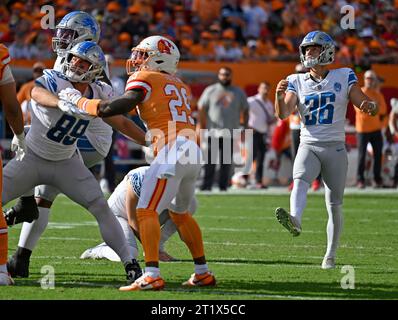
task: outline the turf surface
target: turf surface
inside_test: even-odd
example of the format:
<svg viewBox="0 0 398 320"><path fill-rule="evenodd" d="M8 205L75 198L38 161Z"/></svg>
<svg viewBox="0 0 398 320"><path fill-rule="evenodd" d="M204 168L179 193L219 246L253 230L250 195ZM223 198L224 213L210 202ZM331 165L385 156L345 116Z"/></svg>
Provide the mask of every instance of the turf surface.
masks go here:
<svg viewBox="0 0 398 320"><path fill-rule="evenodd" d="M337 268L333 270L321 270L320 265L325 249L327 215L322 194L310 194L303 220L303 233L295 239L275 220L274 211L277 206L289 207L289 195L247 195L231 194L227 195L198 195L200 205L196 217L202 229L208 263L217 278L218 284L215 288L185 289L180 286L193 271L189 253L177 235L173 236L166 246L167 251L182 261L161 264L161 272L166 282L166 289L160 292L118 292L117 288L124 284L124 272L122 264L103 260L80 260L79 256L87 248L102 242L94 218L82 208L62 196L55 201L49 225L31 258L30 277L26 279L16 279L16 286L0 289L0 299L130 299L139 300L186 299L190 300L215 299L251 300L256 299L398 299L398 260L396 256L398 241L397 232L398 222L397 197L393 194L362 194L345 196L344 211L345 224L338 253ZM341 268L346 265L353 266L355 274L355 289L341 289L341 279L346 275ZM55 289L41 289L40 280L46 273L46 266L51 266L55 272ZM20 226L14 226L9 232L10 256L17 245Z"/></svg>

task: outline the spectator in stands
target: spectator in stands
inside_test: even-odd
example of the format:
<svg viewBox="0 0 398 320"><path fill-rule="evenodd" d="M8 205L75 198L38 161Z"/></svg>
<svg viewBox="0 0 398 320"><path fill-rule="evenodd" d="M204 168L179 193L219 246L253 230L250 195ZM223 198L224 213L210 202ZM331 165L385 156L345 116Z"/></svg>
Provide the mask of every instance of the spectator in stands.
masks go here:
<svg viewBox="0 0 398 320"><path fill-rule="evenodd" d="M138 6L135 5L128 8L128 19L123 25L120 32L125 32L129 33L132 38L132 46L136 45L144 38L149 34L149 26L148 21L141 17L140 12Z"/></svg>
<svg viewBox="0 0 398 320"><path fill-rule="evenodd" d="M17 94L17 99L21 106L21 108L23 113L24 125L29 125L31 121L30 103L31 97L30 93L34 85L34 81L41 76L42 76L43 72L46 67L45 67L44 63L43 63L39 61L33 64L32 73L33 71L33 80L30 81L22 85Z"/></svg>
<svg viewBox="0 0 398 320"><path fill-rule="evenodd" d="M221 6L223 1L221 0L193 0L191 9L192 17L192 24L200 24L203 26L207 26L211 24L220 17Z"/></svg>
<svg viewBox="0 0 398 320"><path fill-rule="evenodd" d="M259 4L259 0L249 0L247 4L242 7L244 12L244 16L246 23L244 31L244 35L246 39L251 38L257 39L260 35L261 30L267 21L269 15Z"/></svg>
<svg viewBox="0 0 398 320"><path fill-rule="evenodd" d="M18 33L16 34L15 35L15 39L13 43L9 46L9 53L11 57L13 60L18 59L30 59L31 56L30 51L30 47L25 43L25 39L24 34L20 34Z"/></svg>
<svg viewBox="0 0 398 320"><path fill-rule="evenodd" d="M203 31L200 35L199 43L192 45L190 52L194 60L203 62L206 61L210 61L214 59L215 53L215 44L213 40L213 37L211 33L206 31Z"/></svg>
<svg viewBox="0 0 398 320"><path fill-rule="evenodd" d="M367 70L364 75L364 87L362 87L362 91L371 99L376 102L379 108L378 116L372 117L362 112L358 112L355 107L356 117L355 125L358 139L358 155L357 178L357 184L358 188L362 189L366 187L365 174L365 163L368 143L372 144L374 165L373 166L374 188L381 188L383 184L381 176L381 163L383 144L382 129L386 127L385 123L387 118L387 107L383 96L377 89L377 85L378 77L374 70Z"/></svg>
<svg viewBox="0 0 398 320"><path fill-rule="evenodd" d="M223 32L222 37L222 42L221 44L216 46L215 51L216 49L216 60L219 61L224 61L233 62L240 61L243 57L243 53L241 49L235 40L235 34L233 29L228 29Z"/></svg>
<svg viewBox="0 0 398 320"><path fill-rule="evenodd" d="M125 60L130 57L132 44L132 39L129 33L127 32L123 32L118 35L118 45L114 50L113 56L117 59L123 59Z"/></svg>
<svg viewBox="0 0 398 320"><path fill-rule="evenodd" d="M220 191L226 191L230 184L232 152L232 129L240 129L240 120L242 116L244 128L247 128L248 112L248 106L246 94L238 87L232 85L232 70L228 67L221 67L218 73L218 83L208 86L202 94L198 102L199 118L198 128L211 130L207 139L207 162L204 166L205 172L201 190L211 190L213 185L215 174L217 154L219 154L220 171L219 172L219 184Z"/></svg>
<svg viewBox="0 0 398 320"><path fill-rule="evenodd" d="M270 86L268 82L264 81L259 84L257 94L248 98L249 114L248 127L253 129L253 158L256 167L255 178L256 183L255 188L258 189L265 188L262 182L265 155L267 151L268 140L270 137L270 126L276 122L276 118L274 114L274 106L268 97Z"/></svg>
<svg viewBox="0 0 398 320"><path fill-rule="evenodd" d="M238 0L225 0L223 5L221 9L221 26L223 30L230 29L234 30L235 34L235 38L239 44L245 44L243 33L245 26L245 21L243 9L241 7Z"/></svg>

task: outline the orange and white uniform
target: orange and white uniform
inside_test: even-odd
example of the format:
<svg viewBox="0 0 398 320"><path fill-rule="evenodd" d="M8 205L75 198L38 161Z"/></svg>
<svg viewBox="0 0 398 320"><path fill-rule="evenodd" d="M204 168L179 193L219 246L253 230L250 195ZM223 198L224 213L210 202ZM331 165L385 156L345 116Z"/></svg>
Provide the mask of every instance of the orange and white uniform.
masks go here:
<svg viewBox="0 0 398 320"><path fill-rule="evenodd" d="M10 61L9 53L7 47L0 43L0 86L7 84L14 81L10 68L8 65ZM8 245L8 229L7 224L3 215L4 214L0 214L0 265L7 263ZM1 155L0 157L0 195L2 192L2 181L3 183L2 175L3 177ZM0 201L0 209L2 213L2 204Z"/></svg>
<svg viewBox="0 0 398 320"><path fill-rule="evenodd" d="M178 225L191 218L186 213L194 195L196 181L201 169L201 151L196 141L195 129L190 106L191 95L189 87L175 76L160 72L148 71L138 71L131 75L126 84L126 90L140 88L146 93L143 101L135 107L151 134L151 139L154 150L155 158L145 176L142 187L141 194L137 207L137 215L143 242L157 243L158 232L152 229L158 222L157 214L165 209L171 210L173 220ZM145 261L157 261L158 250L146 249ZM203 255L203 246L198 244L194 250L193 257L199 257ZM152 239L146 240L147 235ZM148 223L143 223L144 219Z"/></svg>

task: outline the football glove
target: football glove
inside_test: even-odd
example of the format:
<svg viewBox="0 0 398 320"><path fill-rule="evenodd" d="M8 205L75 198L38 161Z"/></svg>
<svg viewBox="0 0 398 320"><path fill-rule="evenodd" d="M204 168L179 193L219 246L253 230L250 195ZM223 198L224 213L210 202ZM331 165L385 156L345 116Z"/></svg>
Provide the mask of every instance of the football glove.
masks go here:
<svg viewBox="0 0 398 320"><path fill-rule="evenodd" d="M94 118L94 116L92 116L83 110L79 109L74 103L68 101L60 100L58 102L58 108L67 114L78 118L86 120L90 120Z"/></svg>
<svg viewBox="0 0 398 320"><path fill-rule="evenodd" d="M15 152L15 157L17 161L22 161L27 151L25 140L25 135L23 131L21 134L15 135L14 136L11 143L11 151Z"/></svg>

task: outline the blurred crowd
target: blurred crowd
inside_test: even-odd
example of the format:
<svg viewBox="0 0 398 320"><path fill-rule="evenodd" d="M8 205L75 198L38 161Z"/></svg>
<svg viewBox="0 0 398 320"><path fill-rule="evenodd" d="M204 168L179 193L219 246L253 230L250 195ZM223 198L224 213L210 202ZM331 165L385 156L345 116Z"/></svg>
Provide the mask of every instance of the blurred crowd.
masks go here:
<svg viewBox="0 0 398 320"><path fill-rule="evenodd" d="M9 1L4 5L0 5L0 41L9 47L13 59L36 59L55 58L51 48L51 39L54 30L41 28L42 17L46 20L45 13L40 13L40 8L47 4L55 7L55 24L66 14L74 10L82 10L92 14L100 22L102 30L100 44L104 51L117 59L126 59L129 55L131 47L149 35L160 34L171 38L179 46L183 60L206 61L298 61L298 45L305 34L312 30L322 30L327 32L336 40L337 48L336 61L346 65L368 66L374 63L398 63L398 0L377 1L373 0L343 1L323 0L193 0L126 0L112 1L98 0L68 1L64 0L50 1ZM345 5L351 5L355 10L355 29L342 29L341 20L348 13L340 13L340 9Z"/></svg>

